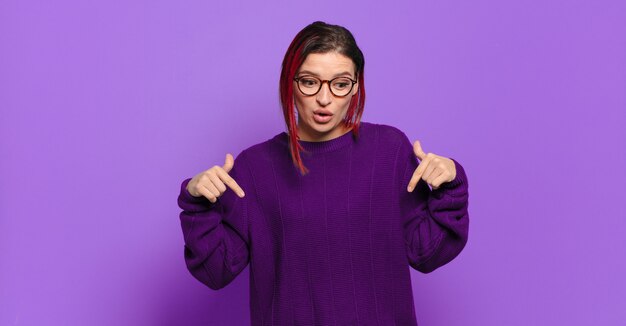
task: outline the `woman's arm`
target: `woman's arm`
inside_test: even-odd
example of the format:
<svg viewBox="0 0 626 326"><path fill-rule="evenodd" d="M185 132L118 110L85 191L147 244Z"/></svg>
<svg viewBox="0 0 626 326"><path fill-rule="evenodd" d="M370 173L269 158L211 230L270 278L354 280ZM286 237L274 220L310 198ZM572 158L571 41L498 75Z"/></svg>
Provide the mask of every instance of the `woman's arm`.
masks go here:
<svg viewBox="0 0 626 326"><path fill-rule="evenodd" d="M246 197L240 198L229 188L214 204L204 197L194 197L187 191L187 185L191 178L182 181L178 202L179 207L184 210L179 214L184 238L184 258L188 269L195 278L212 289L217 290L227 286L246 267L249 261L248 216L248 201L254 199L253 192L248 190L250 183L249 172L243 160L238 158L229 174L247 193Z"/></svg>
<svg viewBox="0 0 626 326"><path fill-rule="evenodd" d="M468 210L468 181L463 167L455 160L456 175L454 180L442 184L435 190L431 190L426 182L421 178L413 192L407 192L407 186L418 164L417 159L413 152L411 144L405 134L401 147L399 159L404 165L400 186L400 203L408 260L411 267L423 273L429 273L451 261L461 252L467 242L469 221Z"/></svg>

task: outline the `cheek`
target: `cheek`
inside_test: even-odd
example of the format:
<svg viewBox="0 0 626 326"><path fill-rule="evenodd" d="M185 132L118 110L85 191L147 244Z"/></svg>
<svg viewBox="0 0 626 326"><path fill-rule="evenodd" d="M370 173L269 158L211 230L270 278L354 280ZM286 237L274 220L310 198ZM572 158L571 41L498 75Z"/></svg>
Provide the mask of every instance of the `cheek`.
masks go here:
<svg viewBox="0 0 626 326"><path fill-rule="evenodd" d="M295 95L294 94L294 99L296 106L298 110L306 109L307 106L309 106L308 103L308 99L301 96Z"/></svg>
<svg viewBox="0 0 626 326"><path fill-rule="evenodd" d="M348 98L342 99L341 108L342 112L345 114L347 111L349 107L351 100L352 97L350 97Z"/></svg>

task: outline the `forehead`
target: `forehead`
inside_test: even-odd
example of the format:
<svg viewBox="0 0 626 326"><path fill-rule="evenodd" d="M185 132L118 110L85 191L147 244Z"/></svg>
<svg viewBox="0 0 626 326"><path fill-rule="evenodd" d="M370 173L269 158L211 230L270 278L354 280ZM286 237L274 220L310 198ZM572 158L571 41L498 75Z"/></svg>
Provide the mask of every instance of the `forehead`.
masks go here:
<svg viewBox="0 0 626 326"><path fill-rule="evenodd" d="M347 56L334 52L327 53L312 53L308 55L298 71L306 70L323 77L330 77L336 74L341 73L346 71L353 74L355 69L353 61Z"/></svg>

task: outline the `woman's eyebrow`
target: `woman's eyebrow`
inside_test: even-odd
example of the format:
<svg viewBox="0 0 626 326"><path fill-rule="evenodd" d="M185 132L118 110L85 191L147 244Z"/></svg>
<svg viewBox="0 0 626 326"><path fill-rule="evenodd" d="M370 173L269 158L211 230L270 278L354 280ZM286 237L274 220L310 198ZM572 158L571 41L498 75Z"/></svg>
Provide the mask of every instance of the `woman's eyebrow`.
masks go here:
<svg viewBox="0 0 626 326"><path fill-rule="evenodd" d="M300 74L306 74L313 75L319 77L319 75L313 72L307 70L303 70L298 73ZM334 77L336 77L346 75L351 77L352 75L350 72L346 71L339 73L334 75Z"/></svg>

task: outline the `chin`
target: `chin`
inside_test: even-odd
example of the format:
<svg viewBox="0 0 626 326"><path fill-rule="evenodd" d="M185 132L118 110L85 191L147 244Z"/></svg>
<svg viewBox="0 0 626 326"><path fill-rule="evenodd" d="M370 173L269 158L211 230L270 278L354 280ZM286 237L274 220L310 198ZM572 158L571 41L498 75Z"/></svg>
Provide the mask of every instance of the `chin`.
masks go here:
<svg viewBox="0 0 626 326"><path fill-rule="evenodd" d="M311 119L310 126L315 130L319 132L323 132L324 133L329 132L335 129L340 126L340 121L334 121L334 119L326 123L322 124L317 123L312 117Z"/></svg>

